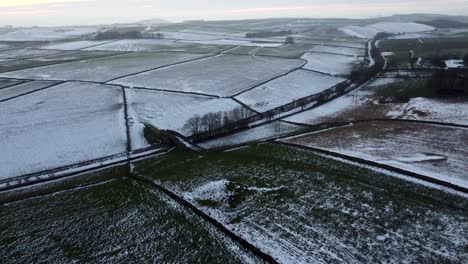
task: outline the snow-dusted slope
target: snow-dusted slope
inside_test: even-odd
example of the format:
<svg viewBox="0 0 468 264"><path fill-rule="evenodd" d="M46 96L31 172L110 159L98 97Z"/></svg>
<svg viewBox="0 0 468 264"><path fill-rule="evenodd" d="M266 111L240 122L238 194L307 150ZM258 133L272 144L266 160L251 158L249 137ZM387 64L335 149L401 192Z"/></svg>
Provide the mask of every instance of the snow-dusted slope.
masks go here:
<svg viewBox="0 0 468 264"><path fill-rule="evenodd" d="M95 28L38 28L32 28L22 29L1 34L0 35L0 39L3 41L46 41L78 37L95 33L99 29Z"/></svg>
<svg viewBox="0 0 468 264"><path fill-rule="evenodd" d="M347 26L339 29L349 35L354 36L360 38L372 38L376 36L380 32L384 32L394 34L399 34L414 33L430 31L435 30L435 28L430 26L425 25L416 23L404 22L383 22L369 25L363 27L359 26Z"/></svg>

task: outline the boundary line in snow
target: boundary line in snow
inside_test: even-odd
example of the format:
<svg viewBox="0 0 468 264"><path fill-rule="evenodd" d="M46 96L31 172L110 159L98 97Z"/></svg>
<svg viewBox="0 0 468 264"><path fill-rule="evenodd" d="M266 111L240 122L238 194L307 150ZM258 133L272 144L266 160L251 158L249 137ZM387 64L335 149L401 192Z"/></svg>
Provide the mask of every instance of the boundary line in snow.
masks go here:
<svg viewBox="0 0 468 264"><path fill-rule="evenodd" d="M116 85L124 87L127 89L145 90L159 92L173 93L191 95L200 96L212 98L216 99L225 98L219 96L210 94L195 92L191 92L181 91L171 90L156 88L136 87L132 87L124 86L116 84L109 84L112 85Z"/></svg>
<svg viewBox="0 0 468 264"><path fill-rule="evenodd" d="M424 175L410 171L388 165L365 159L336 152L319 148L312 147L281 141L273 141L274 143L288 146L306 150L312 151L347 160L359 163L374 167L376 167L408 176L414 178L428 182L446 187L463 193L468 193L468 188L463 187L455 184L437 179Z"/></svg>
<svg viewBox="0 0 468 264"><path fill-rule="evenodd" d="M0 79L1 82L1 79L10 80L17 80L21 82L14 84L10 85L0 88L0 90L1 90L9 88L19 85L25 84L33 81L31 80L17 79L1 78Z"/></svg>
<svg viewBox="0 0 468 264"><path fill-rule="evenodd" d="M146 176L133 172L130 173L130 178L148 184L152 186L169 197L183 207L188 208L194 213L212 225L217 229L227 236L231 239L240 244L254 254L259 257L263 260L268 263L276 264L278 263L272 256L268 254L263 252L248 241L237 235L233 232L227 228L221 223L204 212L188 201L179 196L175 193L167 189L150 178Z"/></svg>
<svg viewBox="0 0 468 264"><path fill-rule="evenodd" d="M45 87L35 90L25 93L11 97L6 99L0 100L0 104L1 103L8 101L24 96L38 92L60 85L67 82L63 81L59 81L55 83Z"/></svg>
<svg viewBox="0 0 468 264"><path fill-rule="evenodd" d="M168 148L155 148L151 149L147 148L144 153L133 154L133 152L127 153L121 153L110 156L82 162L37 172L12 177L0 180L0 194L5 191L7 191L29 186L32 186L37 184L75 176L81 174L100 170L104 168L109 168L114 166L127 164L131 161L155 156L161 154L167 153Z"/></svg>
<svg viewBox="0 0 468 264"><path fill-rule="evenodd" d="M292 69L284 73L267 80L255 85L254 86L230 96L229 97L233 98L259 87L265 84L280 78L288 75L292 73L301 69L308 63L307 61L302 59L297 59L303 61L303 63L300 67ZM284 59L286 58L281 58ZM295 58L294 60L296 60Z"/></svg>

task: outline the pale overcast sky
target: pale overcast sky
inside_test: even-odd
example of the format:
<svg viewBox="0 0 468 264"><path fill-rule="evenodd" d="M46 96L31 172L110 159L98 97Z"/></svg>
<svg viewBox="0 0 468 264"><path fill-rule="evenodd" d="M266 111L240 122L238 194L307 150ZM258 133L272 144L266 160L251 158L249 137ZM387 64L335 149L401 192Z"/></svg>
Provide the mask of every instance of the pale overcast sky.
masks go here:
<svg viewBox="0 0 468 264"><path fill-rule="evenodd" d="M376 1L360 0L292 0L283 1L271 0L0 0L0 25L30 26L35 25L47 26L68 25L85 25L102 23L126 22L154 18L160 18L174 22L195 19L219 20L276 17L315 17L320 18L329 17L366 18L395 14L414 13L431 13L461 15L468 15L468 0L380 0Z"/></svg>

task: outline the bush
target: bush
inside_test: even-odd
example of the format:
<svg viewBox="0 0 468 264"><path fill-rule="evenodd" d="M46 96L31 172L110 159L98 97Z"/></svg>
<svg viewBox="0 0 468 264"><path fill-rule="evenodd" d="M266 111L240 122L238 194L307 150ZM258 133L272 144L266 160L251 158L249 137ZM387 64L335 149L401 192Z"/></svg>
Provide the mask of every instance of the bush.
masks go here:
<svg viewBox="0 0 468 264"><path fill-rule="evenodd" d="M468 54L466 54L463 58L464 65L467 66L468 66Z"/></svg>
<svg viewBox="0 0 468 264"><path fill-rule="evenodd" d="M290 36L288 36L287 38L286 36L285 43L288 44L294 44L295 42L294 38Z"/></svg>

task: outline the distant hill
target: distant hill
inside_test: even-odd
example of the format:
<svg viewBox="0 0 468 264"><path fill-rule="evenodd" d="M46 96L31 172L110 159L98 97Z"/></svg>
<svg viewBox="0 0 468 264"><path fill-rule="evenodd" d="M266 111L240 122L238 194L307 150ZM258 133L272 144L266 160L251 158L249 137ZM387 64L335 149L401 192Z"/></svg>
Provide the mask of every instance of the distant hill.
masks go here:
<svg viewBox="0 0 468 264"><path fill-rule="evenodd" d="M434 19L436 20L426 21L417 21L416 23L424 24L430 26L443 29L446 28L468 28L468 23L464 23L462 22L444 19Z"/></svg>
<svg viewBox="0 0 468 264"><path fill-rule="evenodd" d="M137 24L150 26L153 25L165 24L169 24L172 23L166 20L160 19L146 19L148 20L143 20L135 23L137 23Z"/></svg>

